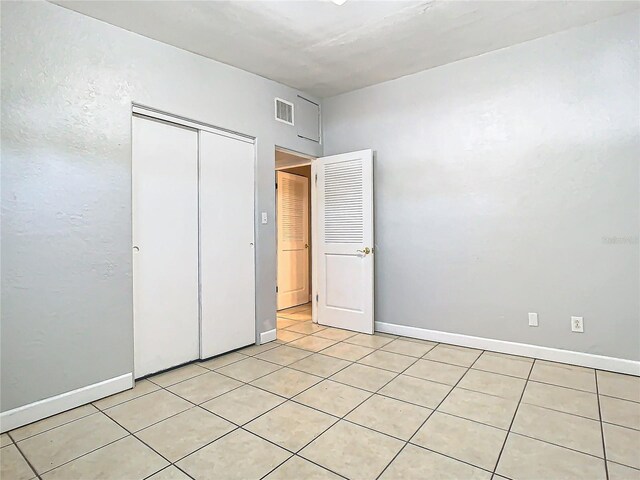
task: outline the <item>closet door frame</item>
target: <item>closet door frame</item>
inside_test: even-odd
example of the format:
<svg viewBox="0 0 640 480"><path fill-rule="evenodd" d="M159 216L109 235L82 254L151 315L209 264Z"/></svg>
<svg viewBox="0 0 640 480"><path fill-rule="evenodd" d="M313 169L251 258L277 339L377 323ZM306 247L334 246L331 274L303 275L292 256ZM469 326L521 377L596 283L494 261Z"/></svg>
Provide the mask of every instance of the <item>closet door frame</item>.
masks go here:
<svg viewBox="0 0 640 480"><path fill-rule="evenodd" d="M198 130L202 130L232 138L249 143L256 144L256 139L255 137L232 131L221 127L218 127L204 123L191 120L181 116L155 109L154 108L133 103L132 106L132 113L137 115L149 117L153 119L160 120ZM255 158L254 160L254 170L255 168Z"/></svg>
<svg viewBox="0 0 640 480"><path fill-rule="evenodd" d="M132 120L134 115L155 120L159 120L177 125L224 136L253 145L253 169L254 173L253 178L253 275L254 283L253 287L254 335L256 343L258 343L256 301L256 281L257 277L256 266L256 228L257 176L257 141L255 137L212 125L192 120L185 117L136 103L132 103ZM200 254L198 260L198 298L199 353L200 359L203 359L202 334L202 311L201 298L202 288L200 276ZM198 186L200 182L200 135L198 131ZM200 224L198 220L198 242L200 250ZM198 219L200 216L200 208L198 204Z"/></svg>

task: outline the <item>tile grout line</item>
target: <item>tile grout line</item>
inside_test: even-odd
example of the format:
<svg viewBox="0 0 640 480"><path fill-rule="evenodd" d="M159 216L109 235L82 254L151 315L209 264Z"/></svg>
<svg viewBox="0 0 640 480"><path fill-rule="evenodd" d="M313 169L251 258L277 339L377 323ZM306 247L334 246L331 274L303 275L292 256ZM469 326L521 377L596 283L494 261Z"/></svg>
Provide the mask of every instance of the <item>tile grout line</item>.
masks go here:
<svg viewBox="0 0 640 480"><path fill-rule="evenodd" d="M298 458L304 461L310 462L315 465L324 470L331 472L331 473L347 480L351 480L346 477L334 471L329 468L299 455L298 452L302 451L308 444L299 449L297 452L293 452L253 432L247 431L248 433L256 436L261 439L273 444L278 447L283 449L292 454L285 460L262 476L260 480L264 479L283 465L289 461L293 458ZM312 442L325 432L324 431L312 439L309 443ZM328 427L331 428L335 423Z"/></svg>
<svg viewBox="0 0 640 480"><path fill-rule="evenodd" d="M526 390L530 380L531 374L532 373L536 363L536 359L534 358L525 383L512 418L504 440L503 444L497 457L495 465L493 469L493 475L498 475L496 471L510 434L511 434L511 430L524 396Z"/></svg>
<svg viewBox="0 0 640 480"><path fill-rule="evenodd" d="M579 450L575 448L570 447L531 436L531 435L518 432L507 432L517 436L527 438L533 440L537 442L543 443L564 449L569 451L578 453L582 455L592 457L599 460L603 460L603 457L587 452Z"/></svg>
<svg viewBox="0 0 640 480"><path fill-rule="evenodd" d="M163 387L160 388L196 406L201 405L215 399L225 394L236 390L245 385L241 381L225 375L219 374L219 375L231 380L233 380L240 383L240 385L237 385L232 388L207 399L200 403L196 403L183 396L168 389L172 387L178 384L177 383L169 386L167 388ZM209 373L218 373L213 371ZM195 376L191 378L196 378Z"/></svg>
<svg viewBox="0 0 640 480"><path fill-rule="evenodd" d="M42 475L46 474L56 469L103 448L131 435L124 435L124 436L116 439L73 458L43 472L39 473L31 463L19 447L18 442L15 442L15 445L18 450L25 459L29 465L36 474L36 476L40 479ZM76 421L81 420L93 415L102 414L122 428L124 428L107 415L101 410L97 409L97 411L90 414L60 425L58 426L61 427L70 424ZM20 442L55 429L59 427L54 427L50 429L19 441ZM125 429L128 433L130 432Z"/></svg>
<svg viewBox="0 0 640 480"><path fill-rule="evenodd" d="M597 422L599 420L592 417L589 417L582 415L552 408L551 407L527 402L521 402L526 405L530 405L538 408L567 415L575 416L576 417ZM534 381L526 383L536 383L538 383ZM604 422L607 423L609 422Z"/></svg>
<svg viewBox="0 0 640 480"><path fill-rule="evenodd" d="M172 463L171 461L155 449L138 437L136 436L134 432L125 427L117 421L111 417L104 412L100 412L115 423L123 429L131 436L135 439L139 441L161 457L170 464ZM187 410L178 413L166 418L171 418L185 411ZM114 443L122 439L127 437L125 436L111 443ZM136 432L139 432L149 427L145 427ZM99 448L105 448L108 445L105 445ZM154 424L148 426L156 425ZM157 471L153 473L154 475Z"/></svg>
<svg viewBox="0 0 640 480"><path fill-rule="evenodd" d="M257 437L291 454L287 459L276 467L277 468L294 456L297 456L297 453L292 451L285 447L276 443L273 441L254 432L245 429L244 426L252 422L258 418L270 412L290 400L291 399L275 394L285 401L271 408L254 418L240 425L210 411L201 407L208 412L213 414L234 425L236 428L213 440L180 458L171 464L182 470L176 463L179 462L190 456L196 452L216 442L226 436L238 430L241 430L249 434ZM317 465L325 469L337 474L329 469L320 465ZM245 385L252 386L246 382ZM263 390L269 393L273 393L266 390ZM312 441L315 440L316 436Z"/></svg>
<svg viewBox="0 0 640 480"><path fill-rule="evenodd" d="M67 421L53 427L45 429L40 432L28 436L16 441L12 436L11 433L19 429L30 425L39 422L37 421L17 428L6 432L9 436L13 443L17 445L18 443L41 434L45 433L68 424L87 417L96 413L100 410L91 403L87 403L79 406L59 413L65 413L66 411L70 411L76 408L80 408L87 405L92 405L96 410L80 417ZM45 420L60 414L49 416L39 421Z"/></svg>
<svg viewBox="0 0 640 480"><path fill-rule="evenodd" d="M235 423L231 422L235 428L212 440L194 450L187 454L170 463L181 470L183 469L176 464L185 459L195 453L222 439L227 436L237 431L243 429Z"/></svg>
<svg viewBox="0 0 640 480"><path fill-rule="evenodd" d="M187 378L185 378L174 383L164 386L151 380L152 376L143 378L161 388L169 387L201 376L211 372L212 371L203 367L199 367L208 371L202 372ZM197 365L198 360L194 360L194 361L186 365L181 365L183 366L178 367L174 370L170 370L166 372L160 374L168 373L172 371L177 371L181 368L192 365Z"/></svg>
<svg viewBox="0 0 640 480"><path fill-rule="evenodd" d="M100 400L89 403L93 406L99 411L105 411L112 408L122 405L129 402L146 396L159 391L163 389L157 385L150 382L151 383L158 388L154 390L123 401L109 406L105 408L102 408L94 404ZM126 392L131 390L125 390ZM109 397L104 397L107 398ZM76 420L71 420L74 421Z"/></svg>
<svg viewBox="0 0 640 480"><path fill-rule="evenodd" d="M332 470L314 461L296 454L293 456L303 460L311 463L338 476L347 480L351 480L349 478Z"/></svg>
<svg viewBox="0 0 640 480"><path fill-rule="evenodd" d="M240 425L224 417L206 409L206 408L199 406L204 409L204 410L217 416L228 422L229 422L237 427L231 431L211 441L177 460L173 463L178 469L179 467L174 464L180 461L198 451L219 440L225 436L228 435L237 430L242 430L261 439L278 447L292 454L292 455L279 465L276 468L283 464L291 458L297 454L281 446L272 441L261 436L253 432L247 430L243 427L264 415L270 412L276 408L284 404L288 401L291 401L291 399L274 393L245 381L237 379L233 379L241 382L242 384L239 388L246 385L255 388L259 389L273 395L275 395L285 400L284 401L275 406L271 408L259 415ZM252 382L259 379L276 372L287 367L277 364L280 368L272 372L270 372L262 376L256 378L250 381ZM326 379L326 377L320 377L322 376L313 375L321 379L320 381L308 387L299 393L302 393L307 390L320 383ZM350 365L348 365L343 368L346 368ZM316 436L311 441L315 440ZM202 403L208 402L209 400L206 401ZM301 373L307 373L306 371ZM233 378L232 376L227 378ZM228 391L224 393L229 393ZM331 425L332 427L335 423ZM225 394L221 394L221 396ZM321 467L326 468L327 467Z"/></svg>
<svg viewBox="0 0 640 480"><path fill-rule="evenodd" d="M100 450L128 437L133 436L127 432L127 434L121 437L104 444L99 447L95 448L92 450L84 453L70 460L68 460L61 464L47 470L42 473L42 475L46 475L53 471L72 463L82 458Z"/></svg>
<svg viewBox="0 0 640 480"><path fill-rule="evenodd" d="M178 465L174 464L176 463L172 463L166 468L168 468L171 466L175 467L178 470L183 473L189 478L193 480L196 480L195 477L194 477L188 473L188 472ZM158 473L157 471L156 473Z"/></svg>
<svg viewBox="0 0 640 480"><path fill-rule="evenodd" d="M379 479L389 467L401 453L411 441L411 440L416 434L426 423L444 402L470 370L473 366L478 360L485 352L483 349L481 352L471 364L467 367L465 372L451 388L449 391L432 411L430 415L423 421L410 438L405 443L401 449L397 453L391 461L387 465L383 470L376 478ZM425 355L430 352L437 347L441 343L439 343L431 349ZM413 443L410 444L414 445Z"/></svg>
<svg viewBox="0 0 640 480"><path fill-rule="evenodd" d="M618 461L608 460L608 462L616 465L625 467L636 472L636 474L640 473L640 468L635 467L625 464L621 463ZM640 476L638 477L639 479L640 477Z"/></svg>
<svg viewBox="0 0 640 480"><path fill-rule="evenodd" d="M335 416L309 406L305 405L293 400L294 397L301 394L319 384L323 381L329 380L329 377L322 377L317 375L313 375L321 379L320 381L308 387L290 398L284 397L278 394L274 394L282 398L286 399L285 401L264 412L263 413L239 426L235 429L233 431L240 429L248 433L256 436L270 443L291 453L292 453L292 456L297 456L306 460L310 461L304 457L299 456L297 452L300 452L301 451L318 438L337 423L343 418ZM288 401L292 401L294 403L299 404L317 411L321 413L329 415L338 419L333 423L326 429L321 432L304 445L296 452L292 452L292 451L270 440L259 435L244 428L244 426L252 422L282 405ZM231 433L232 432L228 432L224 435L195 450L176 461L177 462L191 455L197 451L215 442L221 438ZM362 390L371 393L368 397L351 410L345 414L345 416L350 413L375 394L369 391L361 389ZM330 376L334 375L356 363L356 361L350 361L350 363L331 375ZM247 385L257 388L272 394L274 393L255 385L246 382L240 381ZM282 365L282 368L264 375L265 376L269 375L283 369L288 367ZM326 467L319 465L319 466L340 476L342 476L331 470ZM221 416L219 417L235 425L237 425L236 423L229 420ZM290 457L279 465L281 465L290 459ZM310 356L314 353L319 353L317 352L313 352L308 356ZM417 359L411 364L415 363L419 359ZM258 379L256 377L252 382ZM384 388L384 385L381 387L380 388ZM380 347L378 349L374 349L374 351L379 349ZM307 372L301 372L304 373L309 373ZM374 366L370 368L375 368ZM352 386L354 388L358 388L353 386ZM432 347L435 348L435 345ZM376 431L371 429L369 430ZM389 380L392 381L393 379ZM303 357L306 358L308 357ZM219 367L222 368L224 367ZM258 377L261 378L263 377ZM202 402L205 403L207 402ZM203 408L205 407L200 407ZM213 413L215 412L210 412ZM353 422L348 422L351 423ZM311 462L314 463L316 462Z"/></svg>
<svg viewBox="0 0 640 480"><path fill-rule="evenodd" d="M607 460L606 450L606 446L604 434L604 424L603 426L601 407L599 391L597 370L594 370L595 383L596 389L596 395L598 407L599 422L600 426L601 436L602 441L603 455L605 470L606 479L609 480L609 474Z"/></svg>
<svg viewBox="0 0 640 480"><path fill-rule="evenodd" d="M157 422L151 424L134 432L125 427L117 421L101 410L101 413L118 425L126 431L135 439L140 442L163 459L168 462L168 465L157 471L148 476L154 475L160 471L165 469L174 464L171 460L166 457L161 453L146 442L137 436L136 433L140 432L152 426L169 419L174 417L194 407L190 407L190 408L177 413ZM187 400L161 387L164 390L188 402L194 404ZM175 467L182 471L182 470L179 466L175 465ZM192 476L183 471L189 477L193 479ZM105 445L99 448L105 448L108 445ZM199 407L196 404L195 407ZM122 439L118 439L117 441Z"/></svg>
<svg viewBox="0 0 640 480"><path fill-rule="evenodd" d="M133 436L130 432L117 422L103 412L103 411L99 411L94 414L100 414L104 415L107 419L112 421L118 425L119 427L124 429L127 434L114 440L108 442L100 446L62 463L63 464L58 465L43 472L42 475L46 474L50 472L73 462L79 459L104 448L128 437Z"/></svg>
<svg viewBox="0 0 640 480"><path fill-rule="evenodd" d="M232 431L228 432L182 457L174 462L173 463L178 469L179 467L174 464L186 458L196 452L232 433L238 430L242 430L251 435L253 435L275 446L292 454L287 459L276 467L277 468L293 457L298 456L297 453L262 436L243 427L281 406L289 401L315 410L321 413L337 418L333 415L321 411L300 403L293 401L293 397L289 398L244 381L238 380L244 384L237 388L244 386L249 386L279 397L284 400L284 401L242 424L238 424L201 406L203 404L196 406L236 426ZM320 381L306 388L294 396L298 395L328 379L328 377L324 377L317 375L310 374L321 379ZM340 419L338 418L331 426L319 434L298 450L298 452L300 451L317 438L323 433L337 423ZM281 370L288 367L279 365L281 366L281 368L250 381L254 381ZM342 475L336 473L326 467L316 464L320 467L342 477ZM346 365L343 369L347 367L351 365ZM300 372L304 374L308 372ZM304 457L300 457L307 461ZM208 400L202 403L208 402ZM272 472L270 471L267 475ZM222 394L218 396L225 395Z"/></svg>
<svg viewBox="0 0 640 480"><path fill-rule="evenodd" d="M586 455L591 456L598 459L602 459L602 457L586 452L535 437L526 434L513 432L514 434L552 445ZM509 429L500 427L473 419L468 418L455 414L439 411L440 414L462 419L477 424L486 426L509 433ZM489 471L483 467L462 460L409 441L411 444L427 450L433 451L439 454L484 470ZM482 391L468 389L455 384L455 387L463 390L503 399L509 400L509 398L487 393ZM405 400L401 400L383 393L377 392L374 394L401 401L412 405L424 408L430 408ZM365 425L361 425L349 420L345 419L345 421L349 422L402 441L405 441L400 438L374 429ZM594 419L559 411L536 405L530 404L536 407L550 410L569 415L577 416L588 420L595 421ZM449 387L454 388L454 386L418 377L411 377ZM523 392L526 385L527 378L517 377L510 377L526 381L523 387ZM486 372L500 376L502 375L494 372ZM458 380L461 381L467 372ZM469 366L466 371L473 370ZM411 376L406 374L406 376Z"/></svg>
<svg viewBox="0 0 640 480"><path fill-rule="evenodd" d="M35 468L20 448L17 442L13 441L13 437L9 436L16 448L19 453L25 461L29 467L39 480L41 480L41 475Z"/></svg>
<svg viewBox="0 0 640 480"><path fill-rule="evenodd" d="M354 364L356 362L351 362L348 364L341 368L327 377L322 376L294 369L295 371L315 376L322 379L320 381L302 390L291 397L290 398L277 394L259 386L251 384L246 384L256 388L257 388L268 393L273 394L285 399L285 401L260 415L245 423L243 426L254 421L258 418L289 401L291 401L295 403L317 411L334 417L340 419L340 418L311 406L307 405L293 399L325 381L335 381L330 379L330 377L344 370ZM312 441L326 431L327 429L322 432L322 433L315 437ZM358 389L369 393L369 391L362 389ZM304 448L309 444L305 444L305 446L300 449ZM282 368L288 368L287 366ZM330 426L333 426L336 422Z"/></svg>
<svg viewBox="0 0 640 480"><path fill-rule="evenodd" d="M640 431L640 429L627 425L619 423L614 423L610 421L602 421L603 425L610 425L622 428L624 428L636 431ZM588 417L584 417L582 418L586 418ZM636 468L639 469L640 469L640 468Z"/></svg>
<svg viewBox="0 0 640 480"><path fill-rule="evenodd" d="M164 387L160 387L158 391L163 390L191 404L192 406L186 409L171 415L158 421L148 425L134 432L128 429L111 417L104 411L99 411L130 434L128 435L131 436L142 443L169 463L169 464L159 471L163 470L172 465L187 475L188 477L193 479L194 478L190 475L179 466L176 463L186 457L198 450L210 444L231 433L239 428L236 424L217 414L208 410L201 406L203 404L197 404L171 391ZM139 437L136 434L165 421L175 417L193 408L199 408L221 419L230 423L236 427L201 447L173 462L161 453ZM218 397L244 386L244 383L211 399L201 402L205 403ZM101 447L93 451L103 448L112 443L115 443L115 441ZM154 475L159 472L153 472L150 476ZM117 441L127 437L123 437Z"/></svg>
<svg viewBox="0 0 640 480"><path fill-rule="evenodd" d="M189 478L192 480L196 480L193 477L182 470L177 466L171 463L167 465L160 470L156 472L150 474L142 478L142 480L148 480L152 478L154 476L161 473L172 467L174 467L183 473Z"/></svg>
<svg viewBox="0 0 640 480"><path fill-rule="evenodd" d="M398 374L391 379L376 391L372 391L359 387L341 382L340 381L331 379L331 377L327 377L322 381L329 381L355 389L369 394L368 397L360 402L341 417L335 415L324 411L316 407L305 404L295 399L297 395L291 398L290 401L304 406L325 414L330 415L338 419L338 421L342 420L346 422L389 437L401 441L405 440L387 433L376 430L368 426L360 424L346 418L350 414L366 402L376 395L412 405L422 408L430 409L421 405L415 404L379 393L380 390L399 376L402 372L393 372ZM352 362L352 363L332 375L336 374L352 365L358 362ZM314 440L328 430L327 429L313 439ZM323 382L313 385L316 386ZM378 367L370 367L374 369ZM300 394L305 392L303 390Z"/></svg>
<svg viewBox="0 0 640 480"><path fill-rule="evenodd" d="M397 438L390 435L379 432L375 430L365 426L346 420L346 416L347 416L375 395L377 391L381 389L398 376L401 372L399 373L378 389L374 392L350 385L335 381L336 380L330 380L330 376L331 377L355 364L361 359L367 356L372 354L377 351L385 345L382 346L374 349L373 351L357 360L349 361L350 363L337 371L333 373L328 377L323 377L323 380L305 389L287 400L292 402L314 410L326 415L331 416L337 420L328 427L315 436L294 453L293 455L315 464L343 478L347 478L342 475L337 473L330 469L325 466L318 464L298 454L303 450L329 430L341 421L344 421L356 426L362 427L374 432L383 434L392 438ZM294 400L294 398L312 388L318 385L324 381L333 381L349 387L354 388L360 390L369 394L368 396L352 408L342 416L338 417L332 414L323 411L315 407L304 404L298 401ZM405 368L405 370L415 363L418 359L416 358L410 365ZM371 368L378 368L374 367L368 366ZM318 351L313 353L319 353ZM413 356L408 358L414 358ZM275 469L271 470L274 471Z"/></svg>

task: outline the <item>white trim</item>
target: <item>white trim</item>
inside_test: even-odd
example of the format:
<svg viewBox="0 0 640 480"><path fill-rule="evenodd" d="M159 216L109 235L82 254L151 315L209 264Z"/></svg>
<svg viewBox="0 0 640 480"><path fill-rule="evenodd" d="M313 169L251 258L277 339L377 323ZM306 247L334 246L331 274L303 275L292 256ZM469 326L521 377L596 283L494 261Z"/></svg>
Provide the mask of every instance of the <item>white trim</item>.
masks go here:
<svg viewBox="0 0 640 480"><path fill-rule="evenodd" d="M280 171L303 166L310 166L312 163L311 159L303 162L302 163L298 161L294 161L290 164L286 164L286 162L282 162L282 164L278 166L276 166L275 170Z"/></svg>
<svg viewBox="0 0 640 480"><path fill-rule="evenodd" d="M38 401L4 412L0 413L0 432L5 432L42 419L131 388L134 384L132 372L123 375Z"/></svg>
<svg viewBox="0 0 640 480"><path fill-rule="evenodd" d="M228 137L248 143L255 144L255 137L246 135L223 128L199 122L177 115L159 110L154 108L133 103L132 106L132 114L139 115L179 125L198 130L202 130L219 135Z"/></svg>
<svg viewBox="0 0 640 480"><path fill-rule="evenodd" d="M318 306L317 302L318 294L318 278L317 274L318 268L318 249L317 245L318 237L317 232L318 228L317 219L318 212L317 199L317 164L314 159L311 164L311 215L310 219L311 225L311 283L312 323L318 324Z"/></svg>
<svg viewBox="0 0 640 480"><path fill-rule="evenodd" d="M540 346L458 334L387 323L381 322L375 322L375 331L432 341L440 342L521 356L529 357L621 373L640 376L640 362L612 357Z"/></svg>
<svg viewBox="0 0 640 480"><path fill-rule="evenodd" d="M280 152L290 156L294 156L298 158L293 159L283 160L275 160L275 170L277 171L285 169L303 166L311 165L312 163L317 157L312 156L284 148L276 146L275 149L276 152Z"/></svg>
<svg viewBox="0 0 640 480"><path fill-rule="evenodd" d="M284 153L296 156L306 160L311 161L315 160L318 157L311 155L307 154L276 145L274 150Z"/></svg>
<svg viewBox="0 0 640 480"><path fill-rule="evenodd" d="M260 333L260 344L264 344L273 341L275 341L277 337L277 329L273 329L268 331Z"/></svg>

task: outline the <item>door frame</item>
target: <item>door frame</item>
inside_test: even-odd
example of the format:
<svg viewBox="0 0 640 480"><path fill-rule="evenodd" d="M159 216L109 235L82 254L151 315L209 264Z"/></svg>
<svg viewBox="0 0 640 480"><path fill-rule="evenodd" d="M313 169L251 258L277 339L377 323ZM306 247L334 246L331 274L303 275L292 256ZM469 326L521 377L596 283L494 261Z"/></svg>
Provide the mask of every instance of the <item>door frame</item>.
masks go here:
<svg viewBox="0 0 640 480"><path fill-rule="evenodd" d="M300 166L311 166L310 186L311 196L311 206L309 220L311 231L310 240L311 238L311 279L312 283L311 288L312 322L317 324L317 283L316 268L313 267L317 264L316 233L317 229L315 225L317 217L316 190L314 163L318 157L316 157L289 149L276 145L274 150L293 155L301 158L300 162L296 162L278 167L275 167L274 172L277 171ZM278 248L277 245L277 229L276 232L276 243L275 250L277 263ZM274 187L274 199L277 203L277 193ZM276 270L276 286L277 284L277 268ZM276 294L276 306L277 304L277 292ZM277 228L277 218L276 220L276 230Z"/></svg>
<svg viewBox="0 0 640 480"><path fill-rule="evenodd" d="M260 343L258 329L257 306L257 270L256 265L257 239L256 218L258 196L257 187L258 180L257 175L257 137L234 131L195 120L138 103L132 102L131 106L130 125L131 169L133 169L133 117L137 116L193 129L198 130L198 187L200 182L200 130L224 136L247 143L253 144L253 163L254 177L253 194L254 198L253 205L253 247L254 293L253 297L254 307L254 335L256 344ZM202 360L201 332L202 328L201 320L202 318L201 299L200 256L198 253L198 308L199 356ZM131 224L132 228L130 240L131 252L132 278L133 276L133 208L132 210ZM132 358L135 359L135 319L133 319L133 302L132 304L132 325L133 329ZM198 202L198 252L200 252L200 207ZM131 206L133 206L133 174L131 176ZM132 369L135 379L135 368ZM131 287L133 296L133 281Z"/></svg>

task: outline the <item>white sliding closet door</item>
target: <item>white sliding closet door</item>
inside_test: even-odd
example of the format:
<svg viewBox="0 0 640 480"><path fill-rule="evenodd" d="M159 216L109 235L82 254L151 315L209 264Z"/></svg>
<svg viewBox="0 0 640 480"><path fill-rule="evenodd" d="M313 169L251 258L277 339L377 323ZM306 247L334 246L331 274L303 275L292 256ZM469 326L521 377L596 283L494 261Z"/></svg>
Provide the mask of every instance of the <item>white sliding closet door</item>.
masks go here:
<svg viewBox="0 0 640 480"><path fill-rule="evenodd" d="M255 290L254 245L254 143L206 131L200 131L200 275L201 297L201 358L205 358L255 343Z"/></svg>
<svg viewBox="0 0 640 480"><path fill-rule="evenodd" d="M181 364L198 358L199 349L198 300L198 132L194 130L162 122L134 116L132 142L133 236L134 353L136 378Z"/></svg>

